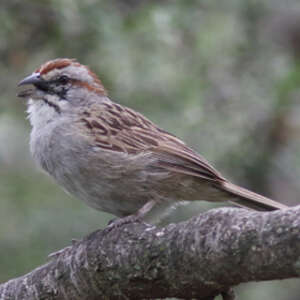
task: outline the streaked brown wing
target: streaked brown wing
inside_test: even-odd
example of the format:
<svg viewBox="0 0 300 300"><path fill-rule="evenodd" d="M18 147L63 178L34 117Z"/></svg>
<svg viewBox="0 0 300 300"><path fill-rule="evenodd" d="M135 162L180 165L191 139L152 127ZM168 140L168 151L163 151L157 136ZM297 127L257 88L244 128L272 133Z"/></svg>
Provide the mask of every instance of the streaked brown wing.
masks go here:
<svg viewBox="0 0 300 300"><path fill-rule="evenodd" d="M224 179L220 173L216 170L203 158L198 154L186 146L184 145L179 147L172 145L161 145L158 147L150 150L158 156L159 164L160 166L172 171L185 174L203 178L204 179L215 181L223 181Z"/></svg>
<svg viewBox="0 0 300 300"><path fill-rule="evenodd" d="M195 176L214 181L223 181L223 177L202 157L184 144L181 140L160 128L140 114L130 109L114 103L101 103L102 109L99 109L99 103L94 110L89 110L93 113L83 112L81 121L95 139L95 143L98 147L109 150L123 152L130 154L136 154L142 151L151 151L157 158L158 166L171 171Z"/></svg>

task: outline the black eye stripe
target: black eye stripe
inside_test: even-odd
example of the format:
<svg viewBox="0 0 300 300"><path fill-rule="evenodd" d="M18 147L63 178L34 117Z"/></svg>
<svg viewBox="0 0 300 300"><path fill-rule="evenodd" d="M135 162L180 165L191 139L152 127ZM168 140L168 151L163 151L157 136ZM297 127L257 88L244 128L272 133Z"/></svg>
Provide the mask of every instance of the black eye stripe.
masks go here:
<svg viewBox="0 0 300 300"><path fill-rule="evenodd" d="M67 85L68 82L70 82L70 78L66 75L62 75L54 79L46 81L47 80L42 80L38 83L34 84L35 85L37 89L41 90L48 94L52 95L56 95L59 96L59 101L61 100L65 100L67 101L66 95L68 91L69 87Z"/></svg>
<svg viewBox="0 0 300 300"><path fill-rule="evenodd" d="M34 84L37 88L46 92L50 91L49 90L49 86L47 82L45 81L41 81L41 82Z"/></svg>

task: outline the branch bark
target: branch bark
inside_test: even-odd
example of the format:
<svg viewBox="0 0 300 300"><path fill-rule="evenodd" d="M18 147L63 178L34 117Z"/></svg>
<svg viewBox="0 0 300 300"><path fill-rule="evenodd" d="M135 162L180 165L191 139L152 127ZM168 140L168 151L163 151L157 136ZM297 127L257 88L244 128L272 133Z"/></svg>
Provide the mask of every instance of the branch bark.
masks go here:
<svg viewBox="0 0 300 300"><path fill-rule="evenodd" d="M25 299L48 299L59 300L73 299L147 299L173 297L188 299L209 299L233 286L243 282L291 278L300 276L300 206L286 210L264 213L235 208L223 208L211 210L189 220L175 225L171 224L164 228L159 228L142 223L132 223L110 230L99 230L89 235L64 251L48 263L23 276L0 285L0 300Z"/></svg>

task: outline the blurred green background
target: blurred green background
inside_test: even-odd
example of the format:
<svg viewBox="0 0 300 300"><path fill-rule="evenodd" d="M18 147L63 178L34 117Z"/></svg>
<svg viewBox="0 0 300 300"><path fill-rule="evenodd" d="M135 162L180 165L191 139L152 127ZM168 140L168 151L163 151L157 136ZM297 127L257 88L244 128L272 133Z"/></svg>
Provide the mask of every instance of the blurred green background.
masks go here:
<svg viewBox="0 0 300 300"><path fill-rule="evenodd" d="M247 0L160 1L134 0L99 1L93 0L44 1L32 0L1 0L0 5L0 233L0 282L23 274L45 262L49 253L69 245L72 238L79 238L105 225L112 216L92 210L79 201L67 195L47 176L37 169L30 155L28 146L30 129L25 112L25 103L16 97L18 81L46 61L58 57L77 58L80 62L89 65L99 76L108 90L111 98L122 104L138 110L167 130L179 136L208 159L227 177L244 186L290 205L299 204L300 182L300 13L300 4L298 0ZM299 299L299 280L281 281L242 285L237 289L240 299ZM182 217L195 209L196 203L177 210L176 217Z"/></svg>

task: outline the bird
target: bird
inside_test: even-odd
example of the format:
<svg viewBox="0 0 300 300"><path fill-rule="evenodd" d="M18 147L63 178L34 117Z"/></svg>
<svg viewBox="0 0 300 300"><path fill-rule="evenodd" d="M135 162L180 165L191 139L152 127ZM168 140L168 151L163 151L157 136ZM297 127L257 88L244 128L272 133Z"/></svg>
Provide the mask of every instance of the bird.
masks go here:
<svg viewBox="0 0 300 300"><path fill-rule="evenodd" d="M260 211L269 211L288 208L287 206L232 183L228 180L203 157L177 137L161 128L141 114L130 108L121 105L111 100L100 79L86 66L74 59L58 58L43 64L31 74L19 82L19 86L32 86L19 92L18 96L26 99L28 117L32 128L30 135L30 149L33 157L39 166L70 194L82 200L92 208L112 214L123 220L120 224L136 220L146 220L183 201L199 201L228 202L240 207L244 207Z"/></svg>

